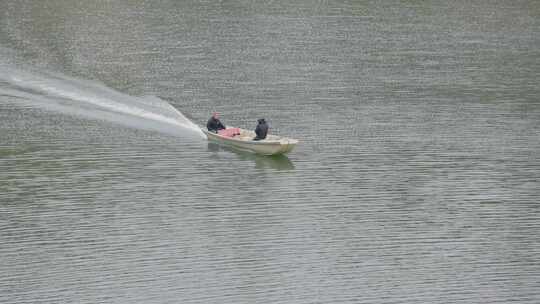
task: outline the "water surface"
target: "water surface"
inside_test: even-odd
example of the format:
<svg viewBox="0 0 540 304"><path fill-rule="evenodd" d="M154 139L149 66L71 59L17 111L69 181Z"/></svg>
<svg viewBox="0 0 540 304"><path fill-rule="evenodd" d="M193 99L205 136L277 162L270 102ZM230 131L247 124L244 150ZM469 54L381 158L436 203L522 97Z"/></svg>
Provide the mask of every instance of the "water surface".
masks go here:
<svg viewBox="0 0 540 304"><path fill-rule="evenodd" d="M540 299L540 86L540 6L535 1L438 1L424 2L334 1L210 2L186 1L100 1L74 4L63 1L0 1L0 273L0 303L411 303L538 303ZM301 144L287 157L267 158L209 145L188 123L204 124L212 111L219 111L226 124L254 129L257 118L266 117L273 133L299 138Z"/></svg>

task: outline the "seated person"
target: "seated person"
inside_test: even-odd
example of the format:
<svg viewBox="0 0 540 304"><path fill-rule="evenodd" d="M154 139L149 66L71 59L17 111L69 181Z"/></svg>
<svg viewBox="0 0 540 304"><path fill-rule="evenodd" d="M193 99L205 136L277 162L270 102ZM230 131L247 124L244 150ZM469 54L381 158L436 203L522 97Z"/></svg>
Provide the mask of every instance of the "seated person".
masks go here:
<svg viewBox="0 0 540 304"><path fill-rule="evenodd" d="M264 118L258 120L258 124L255 130L256 136L253 140L255 140L256 141L265 139L267 135L269 127Z"/></svg>
<svg viewBox="0 0 540 304"><path fill-rule="evenodd" d="M216 112L214 112L212 116L208 121L207 123L207 127L208 131L216 133L220 130L226 129L219 119L219 114Z"/></svg>

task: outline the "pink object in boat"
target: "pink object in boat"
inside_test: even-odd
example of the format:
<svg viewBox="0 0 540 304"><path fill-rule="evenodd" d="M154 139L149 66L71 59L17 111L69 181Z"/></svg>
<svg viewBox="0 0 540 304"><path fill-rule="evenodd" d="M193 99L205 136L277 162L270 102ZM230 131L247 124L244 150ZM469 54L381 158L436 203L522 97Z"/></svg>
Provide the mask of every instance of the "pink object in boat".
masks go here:
<svg viewBox="0 0 540 304"><path fill-rule="evenodd" d="M222 136L229 137L233 137L236 135L240 135L240 128L230 128L226 129L223 129L218 131L218 134Z"/></svg>

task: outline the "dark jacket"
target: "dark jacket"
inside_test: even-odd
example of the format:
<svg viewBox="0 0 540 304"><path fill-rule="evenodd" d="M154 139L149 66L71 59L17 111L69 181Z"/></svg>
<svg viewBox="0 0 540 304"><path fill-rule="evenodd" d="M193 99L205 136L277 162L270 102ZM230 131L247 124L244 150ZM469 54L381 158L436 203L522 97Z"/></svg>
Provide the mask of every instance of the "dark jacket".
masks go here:
<svg viewBox="0 0 540 304"><path fill-rule="evenodd" d="M255 140L261 140L266 138L268 131L269 127L265 120L263 119L259 119L258 122L258 124L255 130L256 136L254 139Z"/></svg>
<svg viewBox="0 0 540 304"><path fill-rule="evenodd" d="M219 131L217 130L225 129L225 127L220 121L220 120L213 117L212 117L208 120L207 125L208 132L209 131L217 133Z"/></svg>

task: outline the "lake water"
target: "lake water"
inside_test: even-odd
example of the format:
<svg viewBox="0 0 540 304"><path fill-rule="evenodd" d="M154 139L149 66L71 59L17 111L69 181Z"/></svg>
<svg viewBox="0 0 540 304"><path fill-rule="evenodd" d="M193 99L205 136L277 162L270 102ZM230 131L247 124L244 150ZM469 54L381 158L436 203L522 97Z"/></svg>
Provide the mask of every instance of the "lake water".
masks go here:
<svg viewBox="0 0 540 304"><path fill-rule="evenodd" d="M536 1L98 1L1 1L0 9L0 303L540 303L540 3ZM225 124L252 129L261 116L269 121L272 133L298 138L301 144L286 157L263 157L209 145L193 125L204 125L212 111L219 111Z"/></svg>

